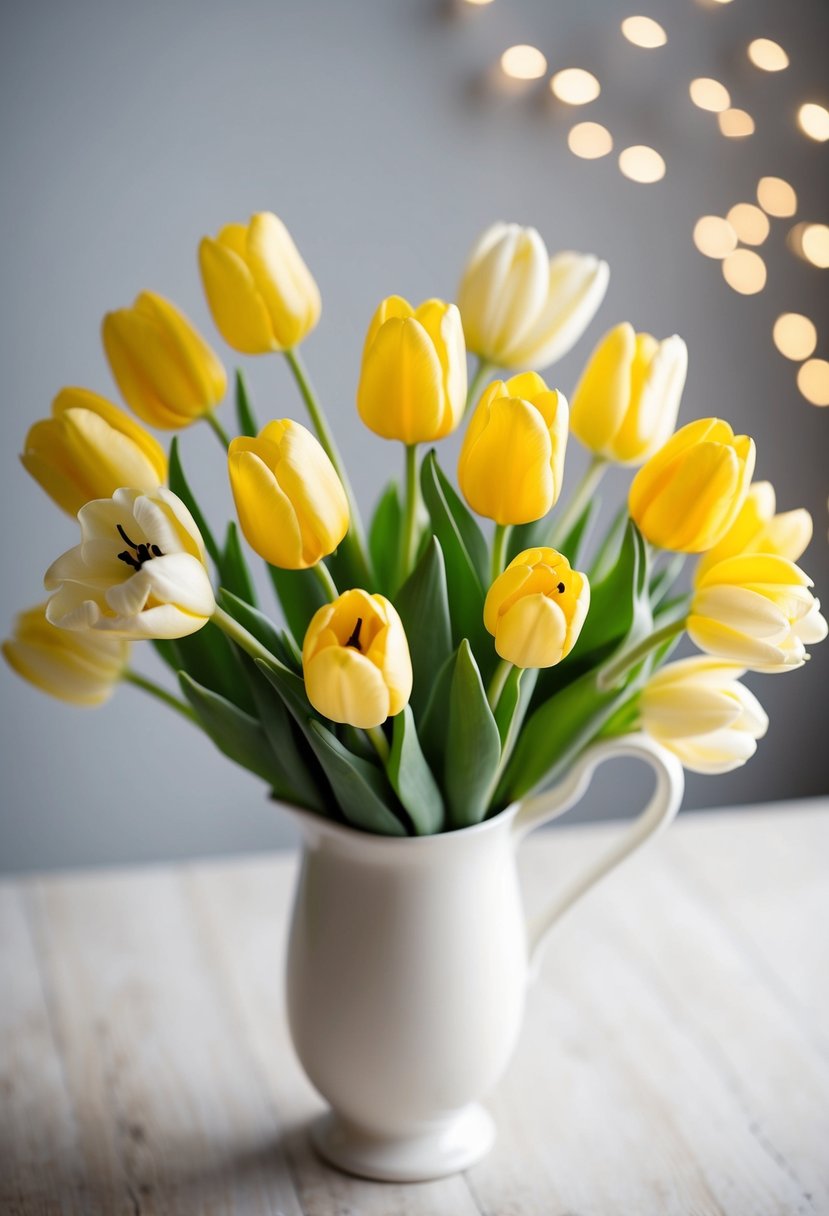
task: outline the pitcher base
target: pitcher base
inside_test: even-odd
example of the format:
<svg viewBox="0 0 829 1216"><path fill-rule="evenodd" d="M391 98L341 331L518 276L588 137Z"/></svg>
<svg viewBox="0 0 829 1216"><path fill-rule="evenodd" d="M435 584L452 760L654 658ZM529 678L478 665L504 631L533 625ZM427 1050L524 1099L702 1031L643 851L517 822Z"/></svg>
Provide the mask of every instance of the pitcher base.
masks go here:
<svg viewBox="0 0 829 1216"><path fill-rule="evenodd" d="M473 1104L459 1112L453 1119L425 1133L408 1137L378 1137L354 1126L332 1111L318 1118L311 1127L311 1139L318 1152L330 1164L350 1174L374 1180L404 1183L434 1180L462 1171L480 1161L491 1148L496 1134L494 1120L482 1106Z"/></svg>

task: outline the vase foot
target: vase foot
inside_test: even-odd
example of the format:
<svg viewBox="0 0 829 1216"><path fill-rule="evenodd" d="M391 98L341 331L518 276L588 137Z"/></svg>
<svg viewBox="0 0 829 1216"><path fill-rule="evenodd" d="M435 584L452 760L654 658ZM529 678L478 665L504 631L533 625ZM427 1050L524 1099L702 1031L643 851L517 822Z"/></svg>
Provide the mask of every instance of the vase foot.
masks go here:
<svg viewBox="0 0 829 1216"><path fill-rule="evenodd" d="M496 1132L493 1119L482 1106L474 1104L465 1108L450 1120L436 1125L429 1130L411 1136L383 1137L365 1131L332 1112L320 1116L311 1127L311 1139L316 1149L328 1163L350 1174L373 1180L406 1183L433 1180L454 1174L472 1166L485 1156L493 1144Z"/></svg>

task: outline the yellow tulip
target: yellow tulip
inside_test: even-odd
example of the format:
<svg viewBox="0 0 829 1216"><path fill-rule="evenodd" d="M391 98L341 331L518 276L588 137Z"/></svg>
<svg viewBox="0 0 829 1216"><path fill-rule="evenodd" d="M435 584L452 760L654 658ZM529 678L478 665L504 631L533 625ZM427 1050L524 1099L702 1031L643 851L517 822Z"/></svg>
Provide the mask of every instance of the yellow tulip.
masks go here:
<svg viewBox="0 0 829 1216"><path fill-rule="evenodd" d="M56 698L76 705L95 706L107 701L127 669L130 643L123 638L91 632L75 633L58 628L47 620L45 613L46 603L42 603L17 615L12 637L3 642L2 652L8 664L17 674L42 691Z"/></svg>
<svg viewBox="0 0 829 1216"><path fill-rule="evenodd" d="M537 372L526 372L505 381L495 381L485 391L470 421L461 449L458 465L459 486L470 507L479 514L504 525L526 523L543 517L557 501L561 489L568 428L568 406L565 396L556 390L550 390Z"/></svg>
<svg viewBox="0 0 829 1216"><path fill-rule="evenodd" d="M242 531L252 548L270 564L286 569L301 569L313 566L337 548L349 528L349 507L342 484L330 460L315 437L303 426L289 419L269 422L255 439L241 436L231 442L228 452L228 467L232 491Z"/></svg>
<svg viewBox="0 0 829 1216"><path fill-rule="evenodd" d="M774 488L769 482L756 482L751 485L742 508L732 526L721 541L700 558L695 571L695 582L721 560L747 553L760 553L781 556L797 563L811 540L813 528L811 515L803 508L775 515L776 499Z"/></svg>
<svg viewBox="0 0 829 1216"><path fill-rule="evenodd" d="M635 333L630 323L623 323L610 330L595 349L575 390L571 406L571 430L586 447L603 459L629 465L640 465L668 440L674 430L687 371L687 347L677 335L659 341L647 333Z"/></svg>
<svg viewBox="0 0 829 1216"><path fill-rule="evenodd" d="M590 589L586 574L571 569L566 557L552 548L542 547L527 550L517 555L492 584L486 598L484 610L484 626L495 639L495 648L500 657L520 668L543 668L555 665L568 655L577 641L589 609Z"/></svg>
<svg viewBox="0 0 829 1216"><path fill-rule="evenodd" d="M22 464L58 506L74 517L86 502L111 495L117 488L127 485L149 492L167 480L167 462L165 453L155 438L125 413L101 396L81 388L65 388L57 395L52 404L52 417L38 421L29 429L21 458Z"/></svg>
<svg viewBox="0 0 829 1216"><path fill-rule="evenodd" d="M453 431L462 419L466 401L467 381L465 346L459 311L455 305L431 298L414 309L403 297L391 296L381 302L371 322L365 341L357 398L358 413L367 427L383 438L399 440L408 445L441 439Z"/></svg>
<svg viewBox="0 0 829 1216"><path fill-rule="evenodd" d="M482 233L469 258L459 287L458 300L468 349L496 367L542 369L565 355L582 335L604 298L610 274L607 263L593 256L567 252L551 257L537 230L499 222Z"/></svg>
<svg viewBox="0 0 829 1216"><path fill-rule="evenodd" d="M378 726L404 708L410 697L413 677L408 643L401 620L391 603L381 595L355 589L341 594L335 601L320 608L310 622L303 644L302 659L306 690L310 703L323 715L333 721L367 729Z"/></svg>
<svg viewBox="0 0 829 1216"><path fill-rule="evenodd" d="M126 402L143 421L161 429L178 429L189 425L213 410L224 398L227 386L225 369L215 353L187 318L167 300L155 293L143 292L136 299L133 306L106 314L102 327L103 344L113 375Z"/></svg>
<svg viewBox="0 0 829 1216"><path fill-rule="evenodd" d="M797 565L783 557L765 554L744 554L718 562L698 580L686 626L689 635L700 649L717 657L735 662L756 671L777 672L801 666L807 657L804 645L819 642L826 636L827 624L819 611L819 603L810 592L811 580Z"/></svg>
<svg viewBox="0 0 829 1216"><path fill-rule="evenodd" d="M208 575L203 540L190 512L177 496L163 487L147 494L131 488L118 489L111 498L88 502L78 513L82 543L59 557L45 574L45 587L53 592L45 611L50 624L71 630L97 630L125 638L171 639L186 636L204 627L217 607Z"/></svg>
<svg viewBox="0 0 829 1216"><path fill-rule="evenodd" d="M732 526L744 503L753 474L756 454L753 440L746 436L735 436L729 424L715 417L695 421L681 428L647 462L634 477L629 494L629 511L644 537L659 548L688 553L706 551L719 542Z"/></svg>
<svg viewBox="0 0 829 1216"><path fill-rule="evenodd" d="M226 225L215 238L205 237L199 246L199 261L205 293L217 328L231 348L246 354L261 354L286 350L297 346L317 324L321 309L319 290L285 225L271 212L254 214L247 225L238 223Z"/></svg>
<svg viewBox="0 0 829 1216"><path fill-rule="evenodd" d="M756 740L767 732L768 718L755 696L739 682L744 668L710 658L694 657L669 664L651 677L640 695L639 704L642 726L646 732L679 758L684 767L696 772L714 774L730 771L744 764L756 751Z"/></svg>

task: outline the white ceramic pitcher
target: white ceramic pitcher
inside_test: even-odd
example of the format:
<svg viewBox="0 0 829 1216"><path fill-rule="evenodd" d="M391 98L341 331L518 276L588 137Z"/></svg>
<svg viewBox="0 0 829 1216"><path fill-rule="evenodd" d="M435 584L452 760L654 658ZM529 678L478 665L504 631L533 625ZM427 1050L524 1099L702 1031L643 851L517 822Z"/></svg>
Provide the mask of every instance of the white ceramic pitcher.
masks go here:
<svg viewBox="0 0 829 1216"><path fill-rule="evenodd" d="M351 1173L380 1180L417 1181L440 1177L469 1167L488 1151L496 1134L492 1118L477 1102L495 1085L511 1057L520 1029L527 983L549 929L578 897L673 818L684 789L682 769L676 759L645 736L633 735L591 746L556 788L516 804L478 826L428 837L398 838L370 835L294 809L306 841L289 942L287 993L289 1022L295 1048L308 1077L332 1108L312 1129L317 1148L331 1163ZM543 913L526 923L516 869L516 848L528 832L564 813L581 798L598 763L619 756L645 759L656 772L656 789L647 808L583 874L566 882Z"/></svg>

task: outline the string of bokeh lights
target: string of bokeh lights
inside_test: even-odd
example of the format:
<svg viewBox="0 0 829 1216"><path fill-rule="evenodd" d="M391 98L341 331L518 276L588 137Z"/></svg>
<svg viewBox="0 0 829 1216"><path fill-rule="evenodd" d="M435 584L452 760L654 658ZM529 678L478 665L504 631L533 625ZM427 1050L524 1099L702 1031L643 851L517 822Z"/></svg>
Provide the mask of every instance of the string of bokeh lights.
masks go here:
<svg viewBox="0 0 829 1216"><path fill-rule="evenodd" d="M736 202L725 216L705 215L693 226L693 242L702 255L720 262L724 282L740 295L755 295L766 287L767 271L763 257L757 252L771 233L771 220L788 220L797 216L798 198L793 186L782 178L765 176L757 183L756 202ZM800 364L796 382L803 397L813 405L829 406L829 360L813 357L818 344L818 330L809 318L797 313L783 313L776 319L772 332L773 343L782 356ZM720 133L728 139L744 139L755 133L755 121L747 111L733 106L728 88L715 78L699 77L689 82L689 99L699 109L716 115ZM594 103L601 95L601 83L593 72L574 66L557 69L549 79L549 91L563 106L580 107ZM820 269L829 268L829 225L801 220L788 229L786 245L796 257ZM664 178L667 168L664 157L655 149L644 144L627 146L619 151L617 161L620 173L637 184L653 184ZM500 70L511 82L533 83L547 76L548 61L541 49L525 43L507 48L500 57ZM591 120L575 122L567 134L569 150L580 159L595 160L608 156L615 147L612 133L604 124ZM668 33L658 21L645 15L632 15L621 21L621 34L632 46L654 51L668 44ZM770 38L755 38L746 47L747 60L760 71L774 73L786 70L791 62L785 49ZM804 102L797 112L797 124L803 134L815 142L829 141L829 110L817 102ZM726 4L732 0L699 0L711 7ZM494 0L464 0L468 5L487 6Z"/></svg>

